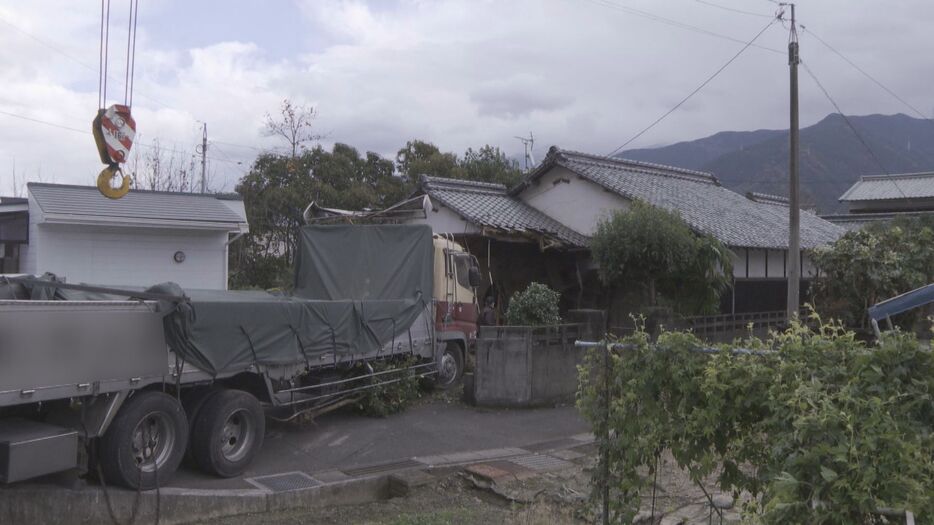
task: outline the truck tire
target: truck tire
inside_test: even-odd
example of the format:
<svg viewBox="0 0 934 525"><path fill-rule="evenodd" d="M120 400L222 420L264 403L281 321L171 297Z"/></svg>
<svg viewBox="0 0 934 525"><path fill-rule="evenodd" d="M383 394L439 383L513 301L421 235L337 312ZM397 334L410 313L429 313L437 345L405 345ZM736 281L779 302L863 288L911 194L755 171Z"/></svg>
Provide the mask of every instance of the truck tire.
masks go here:
<svg viewBox="0 0 934 525"><path fill-rule="evenodd" d="M223 477L233 477L243 473L262 446L265 430L265 415L259 402L252 394L239 390L223 390L207 398L200 410L194 424L190 447L190 454L198 468L206 473Z"/></svg>
<svg viewBox="0 0 934 525"><path fill-rule="evenodd" d="M452 341L448 341L441 355L438 365L438 373L436 377L436 384L438 388L446 390L454 386L464 373L464 356L460 345L456 342Z"/></svg>
<svg viewBox="0 0 934 525"><path fill-rule="evenodd" d="M104 483L115 483L131 489L149 490L167 482L175 472L183 458L188 438L188 425L182 405L173 397L161 392L148 391L136 393L125 402L99 442L98 455Z"/></svg>
<svg viewBox="0 0 934 525"><path fill-rule="evenodd" d="M186 414L189 428L189 444L193 439L191 435L194 431L196 418L200 412L201 408L209 398L224 390L220 387L215 385L208 385L204 386L198 386L188 389L182 393L182 404ZM190 452L190 446L186 449L185 460L189 466L196 466Z"/></svg>

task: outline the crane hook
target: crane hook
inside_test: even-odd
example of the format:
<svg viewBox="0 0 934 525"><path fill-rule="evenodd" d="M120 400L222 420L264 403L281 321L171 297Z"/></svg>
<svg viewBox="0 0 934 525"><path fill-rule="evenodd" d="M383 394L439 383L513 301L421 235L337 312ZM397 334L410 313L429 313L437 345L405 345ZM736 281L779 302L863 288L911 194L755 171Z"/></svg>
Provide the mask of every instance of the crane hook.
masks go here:
<svg viewBox="0 0 934 525"><path fill-rule="evenodd" d="M98 176L97 181L97 186L101 194L110 199L119 199L124 196L129 192L131 180L129 176L125 175L119 165L115 163L103 169ZM112 182L117 175L122 178L119 187L113 187Z"/></svg>

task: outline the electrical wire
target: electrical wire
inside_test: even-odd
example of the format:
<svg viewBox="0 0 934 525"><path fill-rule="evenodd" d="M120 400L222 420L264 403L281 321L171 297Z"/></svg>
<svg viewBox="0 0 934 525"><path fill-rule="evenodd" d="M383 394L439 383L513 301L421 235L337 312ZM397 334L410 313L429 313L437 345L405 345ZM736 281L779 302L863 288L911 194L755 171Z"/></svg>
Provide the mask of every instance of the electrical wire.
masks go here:
<svg viewBox="0 0 934 525"><path fill-rule="evenodd" d="M24 30L0 16L0 22L49 49L65 57L79 65L91 71L98 73L99 77L99 95L104 79L101 71L103 64L103 50L101 50L101 60L100 67L95 67L77 58L53 43ZM171 106L140 92L141 97L167 109L176 109ZM119 84L118 79L108 75L108 78L112 81ZM104 28L102 23L101 41L104 41ZM102 22L105 20L102 10Z"/></svg>
<svg viewBox="0 0 934 525"><path fill-rule="evenodd" d="M774 18L774 15L770 15L748 11L742 10L719 4L705 0L695 0L696 2L723 10L741 14L753 16L757 17L770 18Z"/></svg>
<svg viewBox="0 0 934 525"><path fill-rule="evenodd" d="M87 135L93 133L85 129L81 129L67 126L23 115L10 112L4 110L0 110L0 114L19 119L57 128ZM141 142L135 142L134 145L150 149L157 148L167 152L175 153L184 155L190 153L188 152L166 147L161 145L149 144ZM205 157L210 160L229 163L237 165L240 164L238 161L213 157Z"/></svg>
<svg viewBox="0 0 934 525"><path fill-rule="evenodd" d="M746 43L741 39L727 35L658 15L654 13L618 4L609 0L587 0L591 3L637 16L652 20L656 22L701 34L730 41L737 43ZM752 47L784 55L786 51L766 46L755 44Z"/></svg>
<svg viewBox="0 0 934 525"><path fill-rule="evenodd" d="M895 99L911 110L924 120L934 123L934 121L914 106L905 100L884 84L866 71L850 59L828 43L815 33L804 25L800 25L802 30L815 38L820 43L847 63Z"/></svg>
<svg viewBox="0 0 934 525"><path fill-rule="evenodd" d="M610 152L606 156L611 156L624 148L650 130L679 108L707 85L732 63L746 50L753 45L756 40L778 20L777 17L773 19L764 27L735 54L697 87L674 106L663 114L650 124L634 135L621 145Z"/></svg>
<svg viewBox="0 0 934 525"><path fill-rule="evenodd" d="M800 63L806 72L814 81L839 114L840 114L844 121L878 166L883 173L887 176L891 175L866 141L858 131L847 116L843 112L839 106L813 72L802 59ZM889 179L903 198L908 199L908 197L898 184L894 178Z"/></svg>

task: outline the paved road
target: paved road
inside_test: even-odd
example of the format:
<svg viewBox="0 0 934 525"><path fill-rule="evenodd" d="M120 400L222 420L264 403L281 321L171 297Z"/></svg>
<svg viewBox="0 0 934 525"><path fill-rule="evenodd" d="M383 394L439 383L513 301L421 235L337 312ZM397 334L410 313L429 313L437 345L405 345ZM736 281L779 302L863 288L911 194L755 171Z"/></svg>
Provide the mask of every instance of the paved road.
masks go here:
<svg viewBox="0 0 934 525"><path fill-rule="evenodd" d="M589 427L573 407L515 410L480 409L437 401L420 405L386 418L373 418L350 414L334 414L320 418L313 424L300 425L275 423L269 425L263 449L243 478L294 471L310 473L376 464L413 457L526 445L570 436L589 431ZM178 487L223 489L254 488L241 478L223 480L203 475L189 468L182 468L169 485Z"/></svg>

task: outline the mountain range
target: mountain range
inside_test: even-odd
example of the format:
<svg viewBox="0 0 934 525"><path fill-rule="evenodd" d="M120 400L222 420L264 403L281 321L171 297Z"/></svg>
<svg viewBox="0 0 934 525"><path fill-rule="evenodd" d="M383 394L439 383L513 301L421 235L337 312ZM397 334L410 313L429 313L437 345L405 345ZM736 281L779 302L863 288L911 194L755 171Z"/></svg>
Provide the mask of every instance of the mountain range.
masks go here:
<svg viewBox="0 0 934 525"><path fill-rule="evenodd" d="M906 173L934 171L934 121L911 117L903 114L854 116L847 117L856 133L850 127L842 115L834 112L815 124L800 129L800 182L802 206L815 209L822 214L846 212L846 206L837 200L862 175ZM787 130L757 130L753 131L725 131L703 138L656 148L627 150L620 153L619 157L692 169L714 173L724 186L742 193L752 191L782 196L788 196L788 168L789 142Z"/></svg>

